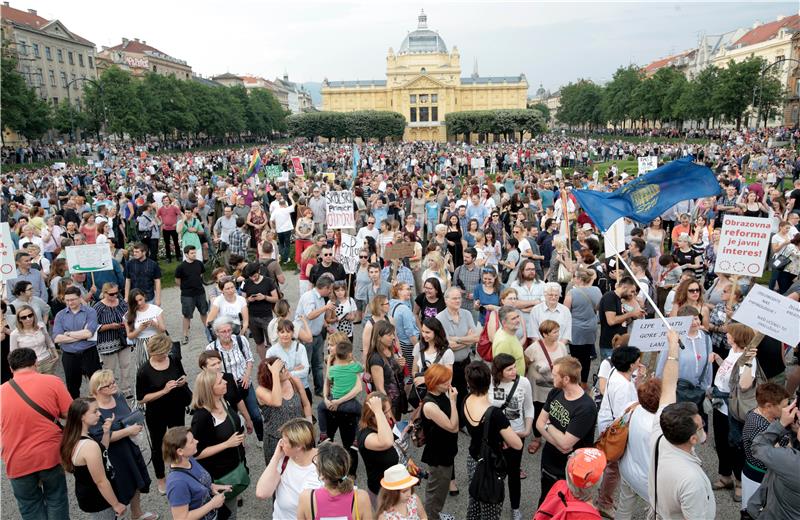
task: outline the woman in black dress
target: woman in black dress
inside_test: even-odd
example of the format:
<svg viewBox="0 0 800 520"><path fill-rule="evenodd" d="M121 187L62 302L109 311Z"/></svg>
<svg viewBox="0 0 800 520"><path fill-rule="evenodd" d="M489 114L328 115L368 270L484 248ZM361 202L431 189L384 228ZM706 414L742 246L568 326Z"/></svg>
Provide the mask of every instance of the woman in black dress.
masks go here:
<svg viewBox="0 0 800 520"><path fill-rule="evenodd" d="M395 438L392 429L395 421L393 416L391 403L385 395L377 391L371 393L363 406L357 438L358 449L364 464L367 475L367 487L373 505L377 505L377 497L381 487L380 482L385 470L399 462L399 455L394 445Z"/></svg>
<svg viewBox="0 0 800 520"><path fill-rule="evenodd" d="M447 231L445 235L448 246L448 250L452 258L453 269L455 269L463 264L463 251L465 243L458 216L453 214L448 217L447 226Z"/></svg>
<svg viewBox="0 0 800 520"><path fill-rule="evenodd" d="M169 356L172 345L172 339L162 332L151 338L147 345L149 360L138 371L136 382L136 398L139 403L146 405L146 422L152 445L159 448L168 428L185 425L185 410L191 401L191 393L187 385L186 374L179 360ZM161 449L152 449L152 463L158 482L159 493L166 494L165 469Z"/></svg>

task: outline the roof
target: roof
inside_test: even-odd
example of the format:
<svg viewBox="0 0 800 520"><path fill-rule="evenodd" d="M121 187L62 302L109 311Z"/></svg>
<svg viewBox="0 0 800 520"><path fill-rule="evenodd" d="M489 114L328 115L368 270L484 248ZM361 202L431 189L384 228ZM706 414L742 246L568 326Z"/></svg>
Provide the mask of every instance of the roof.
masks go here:
<svg viewBox="0 0 800 520"><path fill-rule="evenodd" d="M770 40L776 37L781 29L785 28L794 31L800 30L800 15L797 14L785 17L770 23L760 25L747 32L743 36L733 43L734 47L742 47L756 44Z"/></svg>
<svg viewBox="0 0 800 520"><path fill-rule="evenodd" d="M385 80L353 80L349 81L329 81L323 84L323 87L328 88L338 88L361 87L385 87L387 83Z"/></svg>
<svg viewBox="0 0 800 520"><path fill-rule="evenodd" d="M224 85L215 81L195 75L193 75L192 80L204 85L214 87L224 87Z"/></svg>
<svg viewBox="0 0 800 520"><path fill-rule="evenodd" d="M223 79L221 80L232 79L241 80L242 78L234 74L227 72L226 73L219 75L213 77L214 80L218 80Z"/></svg>
<svg viewBox="0 0 800 520"><path fill-rule="evenodd" d="M147 44L146 41L140 41L138 38L130 40L124 37L122 43L106 49L104 49L104 52L111 51L121 51L146 55L164 59L182 65L189 67L187 62L171 56Z"/></svg>
<svg viewBox="0 0 800 520"><path fill-rule="evenodd" d="M0 8L0 16L4 20L8 20L17 25L25 27L32 30L44 32L46 28L54 22L59 22L66 30L66 27L59 20L48 20L38 15L35 10L23 11L3 4ZM70 35L83 44L95 47L94 43L72 32L67 29Z"/></svg>
<svg viewBox="0 0 800 520"><path fill-rule="evenodd" d="M460 78L462 85L479 84L494 84L515 83L528 82L524 75L519 75L517 76L487 77L464 77Z"/></svg>
<svg viewBox="0 0 800 520"><path fill-rule="evenodd" d="M447 48L445 43L438 32L428 29L427 24L427 17L423 10L418 18L418 26L417 30L411 32L404 38L399 50L399 54L420 53L448 53Z"/></svg>
<svg viewBox="0 0 800 520"><path fill-rule="evenodd" d="M677 65L679 60L684 57L688 57L692 54L697 52L697 49L691 49L681 53L663 58L652 62L644 67L644 73L651 74L662 68Z"/></svg>

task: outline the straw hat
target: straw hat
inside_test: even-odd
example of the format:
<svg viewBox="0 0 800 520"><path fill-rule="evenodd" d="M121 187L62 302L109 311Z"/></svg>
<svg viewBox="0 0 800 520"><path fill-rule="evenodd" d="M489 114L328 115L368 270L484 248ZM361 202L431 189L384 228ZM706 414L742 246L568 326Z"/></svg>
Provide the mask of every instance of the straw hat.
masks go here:
<svg viewBox="0 0 800 520"><path fill-rule="evenodd" d="M401 464L397 464L385 470L384 477L381 481L381 484L384 489L391 490L403 490L415 485L419 482L419 479L410 475L406 467Z"/></svg>

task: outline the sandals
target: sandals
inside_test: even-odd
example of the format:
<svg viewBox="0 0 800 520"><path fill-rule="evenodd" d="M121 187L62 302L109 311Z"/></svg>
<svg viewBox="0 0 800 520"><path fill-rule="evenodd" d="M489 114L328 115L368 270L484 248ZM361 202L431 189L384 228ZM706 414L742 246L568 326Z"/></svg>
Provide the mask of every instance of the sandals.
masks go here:
<svg viewBox="0 0 800 520"><path fill-rule="evenodd" d="M528 446L527 450L529 454L533 454L537 453L541 446L541 439L535 438L534 438Z"/></svg>
<svg viewBox="0 0 800 520"><path fill-rule="evenodd" d="M712 490L730 489L734 489L734 483L733 479L728 480L723 478L719 478L716 482L712 484ZM741 498L741 493L740 496Z"/></svg>
<svg viewBox="0 0 800 520"><path fill-rule="evenodd" d="M524 470L520 469L520 480L523 480L527 478L528 476L526 472Z"/></svg>
<svg viewBox="0 0 800 520"><path fill-rule="evenodd" d="M733 497L734 502L740 503L742 500L742 489L741 485L736 484L734 488L734 492Z"/></svg>

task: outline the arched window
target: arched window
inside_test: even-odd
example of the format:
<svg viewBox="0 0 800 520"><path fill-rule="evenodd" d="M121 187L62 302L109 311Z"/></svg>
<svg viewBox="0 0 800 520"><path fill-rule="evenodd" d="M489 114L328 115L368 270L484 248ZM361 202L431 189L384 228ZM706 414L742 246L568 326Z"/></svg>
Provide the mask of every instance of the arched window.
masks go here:
<svg viewBox="0 0 800 520"><path fill-rule="evenodd" d="M424 67L422 67L420 71L422 73L420 74L425 74L426 72L426 68Z"/></svg>

